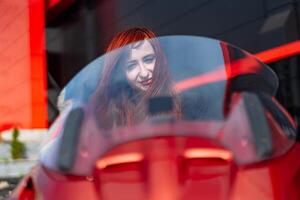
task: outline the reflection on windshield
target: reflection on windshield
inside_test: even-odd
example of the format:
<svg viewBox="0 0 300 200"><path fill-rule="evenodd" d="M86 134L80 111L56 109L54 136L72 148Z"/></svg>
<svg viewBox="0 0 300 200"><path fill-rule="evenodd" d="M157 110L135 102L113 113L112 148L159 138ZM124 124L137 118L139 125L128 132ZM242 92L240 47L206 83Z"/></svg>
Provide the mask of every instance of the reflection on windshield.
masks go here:
<svg viewBox="0 0 300 200"><path fill-rule="evenodd" d="M180 108L176 92L175 92L170 72L167 61L156 38L148 41L142 41L129 45L125 48L115 50L105 57L103 71L100 82L91 99L91 104L96 116L99 117L99 127L107 129L119 126L130 126L142 122L148 117L147 104L149 98L157 96L172 96L174 108L173 113L178 116L180 112Z"/></svg>

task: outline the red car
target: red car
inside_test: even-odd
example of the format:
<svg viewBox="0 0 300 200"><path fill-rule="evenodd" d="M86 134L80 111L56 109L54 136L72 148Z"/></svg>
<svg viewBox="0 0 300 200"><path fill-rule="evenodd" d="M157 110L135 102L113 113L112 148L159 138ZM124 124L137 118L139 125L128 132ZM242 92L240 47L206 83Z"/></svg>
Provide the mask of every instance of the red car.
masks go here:
<svg viewBox="0 0 300 200"><path fill-rule="evenodd" d="M148 81L141 82L144 92L133 85L128 74L135 70L132 60L128 63L128 52L133 56L132 44L109 53L97 59L82 70L64 89L64 106L60 116L49 130L53 135L42 151L39 162L23 180L11 195L9 199L67 199L140 200L144 199L157 200L201 199L218 200L260 199L293 200L300 200L300 144L296 141L297 135L295 122L274 97L278 86L278 79L273 71L253 56L237 48L220 41L194 36L164 36L144 42L159 45L160 51L154 51L155 67ZM162 81L166 79L155 80L155 73L163 68L169 76L172 84L166 92L157 93L144 99L144 95L155 81ZM142 104L141 109L132 114L134 120L128 121L129 114L119 108L125 102L138 107ZM103 75L107 71L106 60L117 61L107 77ZM106 79L109 90L102 89ZM152 62L145 54L143 62ZM142 117L134 119L139 113ZM126 116L126 120L119 116Z"/></svg>

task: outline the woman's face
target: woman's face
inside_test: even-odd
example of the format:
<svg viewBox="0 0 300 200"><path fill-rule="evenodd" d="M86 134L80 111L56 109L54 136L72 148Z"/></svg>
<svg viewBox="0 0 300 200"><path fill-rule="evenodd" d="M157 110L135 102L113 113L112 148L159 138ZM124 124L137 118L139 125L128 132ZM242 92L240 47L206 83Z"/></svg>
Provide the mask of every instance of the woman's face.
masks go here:
<svg viewBox="0 0 300 200"><path fill-rule="evenodd" d="M130 51L130 53L125 66L126 77L130 84L131 85L136 88L145 91L149 88L152 83L153 73L153 71L155 67L156 60L156 56L153 48L151 44L147 41L141 41L140 43L134 44Z"/></svg>

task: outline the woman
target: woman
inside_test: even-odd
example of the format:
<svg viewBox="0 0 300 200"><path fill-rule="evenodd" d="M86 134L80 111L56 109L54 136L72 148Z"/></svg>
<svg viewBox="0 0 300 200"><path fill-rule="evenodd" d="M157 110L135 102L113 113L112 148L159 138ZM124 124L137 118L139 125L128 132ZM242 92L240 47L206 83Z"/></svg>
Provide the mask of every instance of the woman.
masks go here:
<svg viewBox="0 0 300 200"><path fill-rule="evenodd" d="M154 33L150 30L146 28L134 28L118 33L112 40L107 49L104 63L104 67L101 80L93 98L93 105L97 105L95 110L98 117L101 128L110 128L118 126L129 126L144 121L147 117L147 102L150 97L159 96L172 96L174 100L174 113L178 116L180 112L180 108L177 98L173 89L173 85L167 63L159 44Z"/></svg>

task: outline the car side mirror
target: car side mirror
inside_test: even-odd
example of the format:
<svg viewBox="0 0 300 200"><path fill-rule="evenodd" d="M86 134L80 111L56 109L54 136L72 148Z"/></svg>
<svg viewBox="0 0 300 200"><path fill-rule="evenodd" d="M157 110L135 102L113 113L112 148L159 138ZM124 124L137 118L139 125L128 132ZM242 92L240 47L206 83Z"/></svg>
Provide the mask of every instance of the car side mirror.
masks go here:
<svg viewBox="0 0 300 200"><path fill-rule="evenodd" d="M273 153L273 149L271 133L271 130L267 121L267 120L263 105L261 103L257 95L253 93L248 92L244 92L243 94L243 98L245 107L249 120L249 124L252 130L254 136L254 140L257 154L258 155L263 158Z"/></svg>
<svg viewBox="0 0 300 200"><path fill-rule="evenodd" d="M83 109L79 107L80 108L74 108L76 109L70 111L65 122L65 125L63 130L61 143L59 147L58 157L57 161L58 167L61 171L66 171L64 172L71 170L74 164L76 156L77 148L80 136L81 127L84 114L84 113Z"/></svg>

